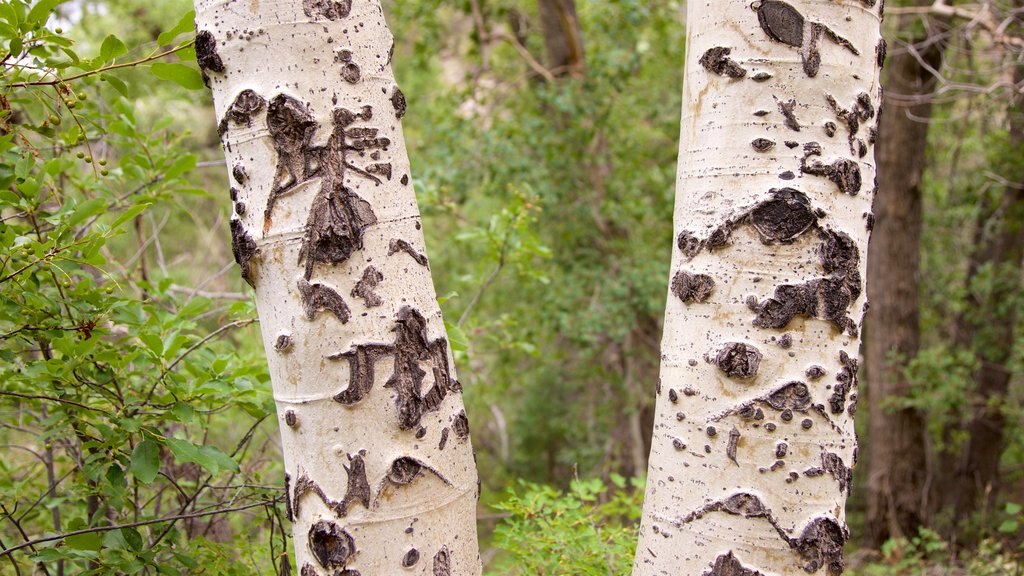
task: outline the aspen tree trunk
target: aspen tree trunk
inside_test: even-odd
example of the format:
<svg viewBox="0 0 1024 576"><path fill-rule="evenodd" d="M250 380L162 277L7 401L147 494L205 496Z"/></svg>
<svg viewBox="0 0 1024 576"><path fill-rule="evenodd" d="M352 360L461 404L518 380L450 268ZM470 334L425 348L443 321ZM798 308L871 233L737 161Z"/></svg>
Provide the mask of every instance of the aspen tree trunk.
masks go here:
<svg viewBox="0 0 1024 576"><path fill-rule="evenodd" d="M197 59L211 88L231 180L233 249L244 278L254 286L282 434L288 514L293 521L296 560L302 575L476 575L481 573L474 522L478 485L468 425L431 279L400 121L407 108L405 98L395 84L390 65L393 43L378 0L308 0L236 2L197 0Z"/></svg>
<svg viewBox="0 0 1024 576"><path fill-rule="evenodd" d="M843 569L842 546L848 538L844 509L857 452L854 428L860 326L866 304L863 279L875 169L872 154L880 95L879 71L885 48L880 35L881 6L872 0L722 1L688 3L688 35L675 220L676 237L646 497L634 575L785 575L809 573L839 574Z"/></svg>
<svg viewBox="0 0 1024 576"><path fill-rule="evenodd" d="M866 339L867 400L870 413L869 421L867 513L867 542L878 549L890 538L915 536L927 515L928 490L925 416L919 408L893 408L892 401L909 398L912 387L905 373L906 366L918 353L920 338L920 245L922 222L922 188L933 95L938 80L932 72L941 68L947 42L928 25L908 39L909 48L891 49L884 76L886 92L886 112L879 125L878 160L879 187L874 206L875 220L867 275L872 279L867 291L872 304L867 317L869 335ZM919 16L900 16L898 30L910 30L919 25ZM928 6L931 0L916 0L913 6Z"/></svg>

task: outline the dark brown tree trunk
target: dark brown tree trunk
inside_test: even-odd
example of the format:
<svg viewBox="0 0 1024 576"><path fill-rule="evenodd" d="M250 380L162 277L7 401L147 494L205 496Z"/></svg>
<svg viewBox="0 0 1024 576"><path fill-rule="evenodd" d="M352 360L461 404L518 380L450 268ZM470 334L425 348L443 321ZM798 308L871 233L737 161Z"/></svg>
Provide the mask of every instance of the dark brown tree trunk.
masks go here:
<svg viewBox="0 0 1024 576"><path fill-rule="evenodd" d="M905 363L917 354L919 345L919 302L921 214L921 185L932 105L930 97L937 81L929 70L941 67L944 46L935 36L926 34L911 40L917 54L902 46L895 46L889 59L885 76L885 112L881 119L876 156L880 183L874 204L875 224L868 257L869 301L866 354L870 419L867 543L877 547L892 537L913 536L923 521L927 479L925 416L917 409L892 407L893 402L908 396L910 385L904 373ZM906 17L899 22L901 30L914 24L914 20Z"/></svg>
<svg viewBox="0 0 1024 576"><path fill-rule="evenodd" d="M999 490L999 462L1005 447L1005 415L1002 409L1009 390L1011 375L1009 364L1013 351L1014 335L1021 283L1021 268L1024 263L1024 172L1016 162L1012 162L1010 172L1002 175L1006 179L993 236L984 240L989 244L978 251L980 262L972 267L979 274L989 274L982 293L977 294L977 315L974 319L974 351L980 366L975 376L975 390L972 419L968 426L969 441L959 474L960 485L957 491L956 517L961 520L976 511L981 503L992 505ZM1015 90L1011 97L1008 115L1010 141L1008 150L1018 151L1024 148L1024 95ZM1012 77L1016 86L1024 86L1024 65L1017 64Z"/></svg>
<svg viewBox="0 0 1024 576"><path fill-rule="evenodd" d="M555 78L569 76L580 79L585 73L585 60L583 42L574 0L538 0L538 8L548 60L546 64Z"/></svg>

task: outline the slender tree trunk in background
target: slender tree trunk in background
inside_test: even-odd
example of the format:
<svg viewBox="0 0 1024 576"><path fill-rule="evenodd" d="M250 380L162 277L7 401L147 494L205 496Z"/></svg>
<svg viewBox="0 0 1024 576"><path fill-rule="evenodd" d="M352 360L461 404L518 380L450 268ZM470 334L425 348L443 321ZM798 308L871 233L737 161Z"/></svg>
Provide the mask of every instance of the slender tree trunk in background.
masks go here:
<svg viewBox="0 0 1024 576"><path fill-rule="evenodd" d="M288 514L294 521L295 556L302 575L476 575L481 572L474 521L478 487L467 421L431 279L400 121L406 109L405 98L395 84L390 65L393 43L378 0L319 0L249 3L197 0L197 59L211 86L231 181L235 212L231 224L234 252L245 278L254 286L282 433Z"/></svg>
<svg viewBox="0 0 1024 576"><path fill-rule="evenodd" d="M653 444L634 575L838 574L843 568L842 545L849 538L844 509L857 450L852 417L856 406L859 329L866 300L863 283L874 166L871 154L880 95L881 5L871 0L810 0L794 5L776 0L688 2L688 34L671 286L666 315Z"/></svg>
<svg viewBox="0 0 1024 576"><path fill-rule="evenodd" d="M968 426L969 440L966 452L958 474L960 481L955 517L961 520L978 509L979 501L992 506L999 490L999 462L1006 446L1004 405L1008 394L1011 377L1010 361L1012 357L1022 277L1021 268L1024 262L1024 171L1014 163L1011 172L1002 174L1006 181L993 235L985 240L986 246L979 251L980 263L971 269L988 274L983 293L976 295L976 315L973 319L974 350L980 366L975 375L974 407L973 416ZM1008 112L1009 136L1008 150L1016 151L1024 149L1024 74L1024 64L1017 63L1011 76L1017 89L1011 94Z"/></svg>
<svg viewBox="0 0 1024 576"><path fill-rule="evenodd" d="M922 179L925 168L929 123L932 113L932 95L937 81L931 71L940 69L946 42L926 32L908 40L909 47L893 46L888 60L885 75L886 110L880 121L877 150L878 194L874 204L875 223L872 235L868 270L870 307L867 318L866 361L870 425L868 458L869 476L867 499L867 543L877 548L890 538L914 536L924 519L927 493L926 423L921 411L911 408L891 409L891 402L908 397L911 387L904 373L906 363L917 355L919 347L920 242L922 222ZM900 17L899 31L917 24L918 17ZM931 2L917 2L924 7Z"/></svg>
<svg viewBox="0 0 1024 576"><path fill-rule="evenodd" d="M547 66L555 77L570 76L576 78L583 77L585 70L585 56L582 35L579 25L575 3L575 0L538 0L538 10L548 59Z"/></svg>

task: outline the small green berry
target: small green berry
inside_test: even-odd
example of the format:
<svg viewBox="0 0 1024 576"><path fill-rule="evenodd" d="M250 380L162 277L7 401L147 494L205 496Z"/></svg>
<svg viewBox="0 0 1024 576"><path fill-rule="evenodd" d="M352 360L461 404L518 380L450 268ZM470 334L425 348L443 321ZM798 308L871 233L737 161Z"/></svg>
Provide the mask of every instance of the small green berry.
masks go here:
<svg viewBox="0 0 1024 576"><path fill-rule="evenodd" d="M107 160L105 159L100 159L98 162L99 165L103 166L107 165Z"/></svg>
<svg viewBox="0 0 1024 576"><path fill-rule="evenodd" d="M84 161L87 163L92 163L93 160L91 156L88 156L84 158Z"/></svg>
<svg viewBox="0 0 1024 576"><path fill-rule="evenodd" d="M101 170L100 173L102 176L106 176L109 175L109 170L104 168L104 169Z"/></svg>
<svg viewBox="0 0 1024 576"><path fill-rule="evenodd" d="M80 152L82 151L76 153L76 157L79 159L83 159L85 156L84 152Z"/></svg>
<svg viewBox="0 0 1024 576"><path fill-rule="evenodd" d="M56 34L61 34L63 33L63 29L60 27L58 27L54 30Z"/></svg>
<svg viewBox="0 0 1024 576"><path fill-rule="evenodd" d="M61 121L61 120L58 116L54 115L50 115L48 118L48 121L55 126L60 125Z"/></svg>

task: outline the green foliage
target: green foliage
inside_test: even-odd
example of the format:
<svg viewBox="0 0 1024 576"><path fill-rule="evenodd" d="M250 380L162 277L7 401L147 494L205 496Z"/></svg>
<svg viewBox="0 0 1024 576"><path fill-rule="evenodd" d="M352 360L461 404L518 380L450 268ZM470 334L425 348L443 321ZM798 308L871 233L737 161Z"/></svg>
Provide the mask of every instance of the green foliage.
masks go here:
<svg viewBox="0 0 1024 576"><path fill-rule="evenodd" d="M568 491L562 492L552 487L519 481L516 490L510 489L506 500L494 507L508 514L496 530L496 544L508 554L500 560L493 574L550 576L587 575L614 576L630 573L632 564L643 496L643 482L635 479L629 481L613 473L610 486L599 480L573 480Z"/></svg>
<svg viewBox="0 0 1024 576"><path fill-rule="evenodd" d="M206 197L191 181L197 158L184 138L168 128L174 120L139 112L150 88L132 69L149 67L157 77L172 77L158 70L196 70L181 62L157 62L187 51L191 38L165 49L152 43L131 46L113 34L78 43L49 21L62 2L17 0L0 5L0 46L6 47L0 104L0 410L5 425L0 430L0 547L5 571L88 574L189 573L200 564L217 573L250 574L274 562L271 551L248 541L263 532L263 525L224 515L226 510L247 511L280 526L277 486L263 486L259 475L273 471L252 439L274 410L264 362L231 340L255 321L255 311L248 300L228 305L175 287L175 278L153 267L153 250L162 255L153 215L173 216L181 199ZM161 38L166 43L193 30L188 13ZM236 549L262 549L260 559L238 557Z"/></svg>

